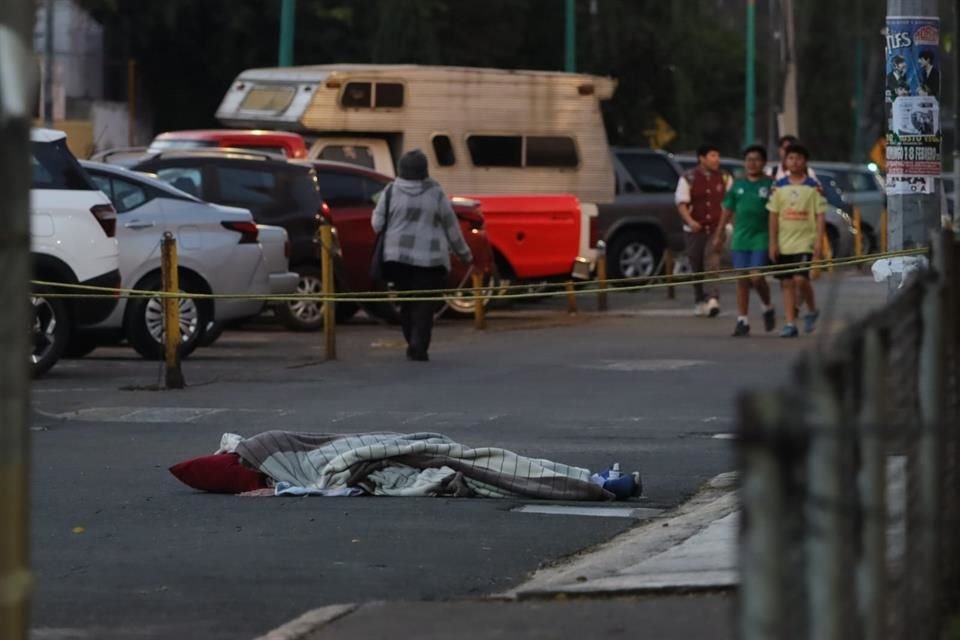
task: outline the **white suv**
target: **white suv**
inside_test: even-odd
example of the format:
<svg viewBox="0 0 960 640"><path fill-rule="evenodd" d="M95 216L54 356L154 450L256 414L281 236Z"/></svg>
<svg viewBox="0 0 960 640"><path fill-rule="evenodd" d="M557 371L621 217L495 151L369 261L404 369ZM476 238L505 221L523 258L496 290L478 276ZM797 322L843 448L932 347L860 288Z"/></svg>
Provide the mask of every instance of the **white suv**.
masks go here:
<svg viewBox="0 0 960 640"><path fill-rule="evenodd" d="M106 195L99 190L69 150L64 132L34 128L31 132L32 160L31 220L31 245L33 278L40 281L90 285L115 288L120 286L117 243L115 239L116 213ZM118 297L55 298L42 295L56 292L77 293L52 286L33 286L32 304L34 309L32 366L34 375L39 376L49 370L63 353L76 327L95 324L108 317L118 303Z"/></svg>

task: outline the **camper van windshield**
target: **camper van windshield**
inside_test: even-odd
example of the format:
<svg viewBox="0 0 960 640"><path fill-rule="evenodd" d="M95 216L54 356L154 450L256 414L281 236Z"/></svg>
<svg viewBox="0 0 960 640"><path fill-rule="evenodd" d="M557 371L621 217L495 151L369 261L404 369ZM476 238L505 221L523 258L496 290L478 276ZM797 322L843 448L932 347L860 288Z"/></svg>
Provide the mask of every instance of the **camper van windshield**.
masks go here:
<svg viewBox="0 0 960 640"><path fill-rule="evenodd" d="M287 86L259 86L251 89L243 99L240 105L240 111L258 111L279 113L287 109L293 99L296 88Z"/></svg>

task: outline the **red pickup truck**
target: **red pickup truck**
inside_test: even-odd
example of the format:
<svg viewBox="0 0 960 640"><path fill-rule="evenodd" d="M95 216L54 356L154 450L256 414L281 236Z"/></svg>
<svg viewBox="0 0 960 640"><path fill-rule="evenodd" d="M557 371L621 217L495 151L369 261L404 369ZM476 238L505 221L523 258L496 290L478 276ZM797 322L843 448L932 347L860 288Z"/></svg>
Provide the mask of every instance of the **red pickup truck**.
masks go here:
<svg viewBox="0 0 960 640"><path fill-rule="evenodd" d="M537 281L567 279L576 269L578 277L588 276L597 239L597 212L594 206L582 206L576 197L569 195L514 195L479 194L463 196L474 203L454 199L459 203L455 208L463 221L479 206L493 252L499 279L511 281ZM185 145L229 147L280 152L291 158L307 157L307 147L303 137L296 133L275 131L219 129L167 132L156 137L150 147L167 148ZM341 189L336 182L329 180L326 186L321 176L321 193L336 215L338 209L351 220L369 214L369 206L337 205ZM348 247L350 241L346 240L344 255L346 260L357 263L350 268L351 272L362 273L361 266L368 263L372 248ZM357 165L357 173L384 184L392 179ZM356 290L366 290L369 284L355 279L350 286ZM358 202L355 194L345 202ZM324 163L318 160L318 172Z"/></svg>

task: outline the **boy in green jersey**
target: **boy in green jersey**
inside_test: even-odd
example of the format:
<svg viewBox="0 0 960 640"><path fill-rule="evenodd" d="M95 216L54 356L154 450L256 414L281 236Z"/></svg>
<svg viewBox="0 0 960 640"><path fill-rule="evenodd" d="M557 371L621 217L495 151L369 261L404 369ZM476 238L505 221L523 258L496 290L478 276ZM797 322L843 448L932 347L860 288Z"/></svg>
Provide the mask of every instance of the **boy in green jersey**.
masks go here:
<svg viewBox="0 0 960 640"><path fill-rule="evenodd" d="M733 220L734 227L731 245L732 264L735 269L750 270L751 277L737 280L737 296L738 316L733 337L743 337L749 335L749 295L751 287L756 290L762 302L765 331L772 331L775 326L775 313L771 303L770 291L765 278L759 271L768 264L769 240L769 216L767 206L774 181L763 172L767 157L765 149L759 145L753 145L744 150L745 177L735 181L723 200L723 216L714 240L717 250L725 243L725 226Z"/></svg>
<svg viewBox="0 0 960 640"><path fill-rule="evenodd" d="M775 277L781 280L784 297L784 312L786 321L781 337L792 338L798 335L796 324L797 309L801 300L806 303L807 311L804 317L804 328L806 333L812 333L819 315L809 274L809 262L821 260L825 233L825 220L826 202L819 182L807 174L808 151L800 145L794 145L787 149L786 162L789 174L775 183L774 190L767 207L770 212L769 253L772 263L786 267L784 271L777 273Z"/></svg>

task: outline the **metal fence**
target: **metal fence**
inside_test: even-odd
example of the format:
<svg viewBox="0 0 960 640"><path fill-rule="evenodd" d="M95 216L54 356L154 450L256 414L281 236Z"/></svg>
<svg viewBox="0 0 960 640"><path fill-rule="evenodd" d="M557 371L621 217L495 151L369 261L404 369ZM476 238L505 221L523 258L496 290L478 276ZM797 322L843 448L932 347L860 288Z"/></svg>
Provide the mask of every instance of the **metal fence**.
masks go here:
<svg viewBox="0 0 960 640"><path fill-rule="evenodd" d="M960 279L960 250L950 233L937 237L931 251L931 268L914 275L887 305L846 329L828 345L806 354L797 362L787 385L774 391L744 394L740 399L739 416L743 519L740 539L741 575L739 630L743 640L808 638L812 640L904 638L939 638L948 618L960 612L960 418L960 298L955 290Z"/></svg>

